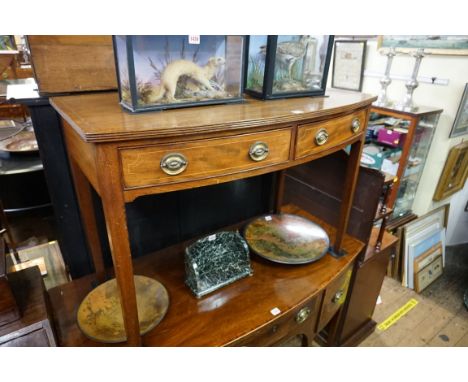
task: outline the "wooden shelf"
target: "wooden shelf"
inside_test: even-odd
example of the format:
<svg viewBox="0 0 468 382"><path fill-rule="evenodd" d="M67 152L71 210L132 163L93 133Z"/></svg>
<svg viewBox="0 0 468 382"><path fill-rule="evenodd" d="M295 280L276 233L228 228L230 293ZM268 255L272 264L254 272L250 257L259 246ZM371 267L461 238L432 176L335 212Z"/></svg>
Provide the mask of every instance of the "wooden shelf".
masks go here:
<svg viewBox="0 0 468 382"><path fill-rule="evenodd" d="M170 305L166 316L158 326L143 337L143 346L220 346L232 344L278 317L269 312L274 308L280 308L282 317L306 299L318 294L350 264L363 249L364 244L346 234L342 245L347 255L339 259L327 255L316 263L298 266L281 265L267 261L251 254L253 276L244 278L198 300L184 284L183 252L188 243L182 243L133 260L135 274L144 275L158 279L168 290L170 298ZM51 303L55 314L55 323L59 345L64 346L101 346L106 344L94 342L83 335L76 324L76 312L82 300L95 284L95 275L90 275L53 289L49 291ZM336 229L293 205L287 205L282 208L282 212L301 215L321 225L327 232L333 244ZM229 229L240 228L244 222L235 227Z"/></svg>

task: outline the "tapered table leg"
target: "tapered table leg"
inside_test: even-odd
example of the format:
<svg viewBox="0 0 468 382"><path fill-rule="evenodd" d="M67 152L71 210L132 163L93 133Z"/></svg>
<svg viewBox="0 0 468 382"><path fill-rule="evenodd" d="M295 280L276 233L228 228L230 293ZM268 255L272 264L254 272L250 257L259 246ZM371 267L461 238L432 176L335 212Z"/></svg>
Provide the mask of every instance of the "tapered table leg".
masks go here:
<svg viewBox="0 0 468 382"><path fill-rule="evenodd" d="M134 284L133 269L126 219L125 204L118 166L118 152L113 147L104 145L97 152L98 178L101 198L106 222L107 232L113 260L115 275L119 289L125 329L127 336L127 343L131 346L136 346L141 345L135 286Z"/></svg>
<svg viewBox="0 0 468 382"><path fill-rule="evenodd" d="M100 240L97 227L91 189L91 185L82 171L73 158L69 158L70 167L73 178L76 193L85 232L88 242L88 246L93 260L96 276L99 282L104 282L106 278L106 275Z"/></svg>

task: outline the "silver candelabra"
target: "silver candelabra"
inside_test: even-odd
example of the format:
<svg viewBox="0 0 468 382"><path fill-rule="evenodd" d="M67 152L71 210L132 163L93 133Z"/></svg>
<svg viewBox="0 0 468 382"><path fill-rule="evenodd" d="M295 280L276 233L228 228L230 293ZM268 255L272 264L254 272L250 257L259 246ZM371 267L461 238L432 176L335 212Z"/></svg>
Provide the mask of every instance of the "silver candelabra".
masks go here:
<svg viewBox="0 0 468 382"><path fill-rule="evenodd" d="M374 105L383 107L388 105L389 103L387 95L387 88L392 81L390 77L390 70L392 65L393 57L396 55L395 48L391 47L386 54L387 58L386 68L384 75L380 80L381 88L378 98L374 103Z"/></svg>
<svg viewBox="0 0 468 382"><path fill-rule="evenodd" d="M395 107L398 109L404 111L412 111L416 109L413 103L413 94L414 90L418 87L419 83L418 84L417 77L418 73L422 59L425 55L424 53L424 49L418 49L414 52L411 53L416 59L411 78L406 82L405 86L407 90L405 95L402 101Z"/></svg>

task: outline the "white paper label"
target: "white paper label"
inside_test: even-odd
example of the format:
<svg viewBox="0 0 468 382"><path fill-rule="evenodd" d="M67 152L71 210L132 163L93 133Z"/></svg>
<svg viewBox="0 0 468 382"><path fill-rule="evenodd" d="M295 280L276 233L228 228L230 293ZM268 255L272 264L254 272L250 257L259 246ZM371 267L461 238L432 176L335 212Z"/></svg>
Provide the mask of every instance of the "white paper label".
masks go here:
<svg viewBox="0 0 468 382"><path fill-rule="evenodd" d="M189 44L198 44L196 45L200 44L200 35L190 35L189 34L188 39Z"/></svg>
<svg viewBox="0 0 468 382"><path fill-rule="evenodd" d="M270 216L266 216L265 219L267 221L271 221L272 219L272 217Z"/></svg>
<svg viewBox="0 0 468 382"><path fill-rule="evenodd" d="M281 310L279 308L276 307L274 308L269 312L274 316L275 316L281 313Z"/></svg>
<svg viewBox="0 0 468 382"><path fill-rule="evenodd" d="M208 241L214 241L216 238L216 234L212 234L214 235L210 235L208 238Z"/></svg>

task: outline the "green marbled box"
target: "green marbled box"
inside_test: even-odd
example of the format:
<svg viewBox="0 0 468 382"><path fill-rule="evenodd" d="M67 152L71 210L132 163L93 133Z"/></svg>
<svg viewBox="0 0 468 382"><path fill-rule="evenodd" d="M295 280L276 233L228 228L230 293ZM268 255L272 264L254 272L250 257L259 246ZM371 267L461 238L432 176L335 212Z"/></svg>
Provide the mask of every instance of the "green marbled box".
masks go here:
<svg viewBox="0 0 468 382"><path fill-rule="evenodd" d="M253 274L250 263L249 252L248 245L238 232L224 231L200 239L185 249L185 259L186 284L198 298L199 298L222 287L242 278Z"/></svg>

